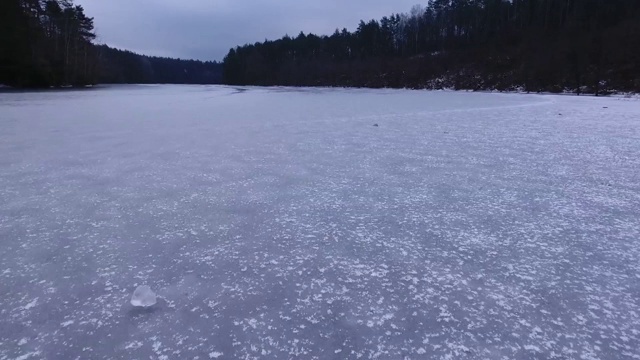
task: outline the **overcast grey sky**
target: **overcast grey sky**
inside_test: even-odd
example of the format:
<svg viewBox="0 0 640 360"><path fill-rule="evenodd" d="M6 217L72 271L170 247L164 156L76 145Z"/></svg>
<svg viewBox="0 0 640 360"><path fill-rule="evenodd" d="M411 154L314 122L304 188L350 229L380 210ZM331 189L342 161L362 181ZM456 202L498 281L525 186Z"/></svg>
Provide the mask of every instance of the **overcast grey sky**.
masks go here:
<svg viewBox="0 0 640 360"><path fill-rule="evenodd" d="M221 60L231 47L280 37L286 34L294 36L300 32L322 34L331 34L337 28L355 29L360 20L378 19L395 12L409 12L412 6L419 3L426 4L428 0L75 0L76 4L83 6L87 15L95 18L98 42L144 54L208 60Z"/></svg>

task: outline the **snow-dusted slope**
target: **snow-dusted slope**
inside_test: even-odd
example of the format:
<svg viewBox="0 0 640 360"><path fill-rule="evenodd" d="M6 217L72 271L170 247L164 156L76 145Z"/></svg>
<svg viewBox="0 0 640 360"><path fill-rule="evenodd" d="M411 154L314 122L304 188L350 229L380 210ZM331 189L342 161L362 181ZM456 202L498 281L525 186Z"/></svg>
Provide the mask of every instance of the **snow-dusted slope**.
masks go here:
<svg viewBox="0 0 640 360"><path fill-rule="evenodd" d="M137 86L66 92L0 94L0 359L206 359L210 358L339 359L636 359L640 357L640 105L636 100L443 92L217 87ZM130 306L131 292L139 285L149 284L158 294L158 304L145 310Z"/></svg>

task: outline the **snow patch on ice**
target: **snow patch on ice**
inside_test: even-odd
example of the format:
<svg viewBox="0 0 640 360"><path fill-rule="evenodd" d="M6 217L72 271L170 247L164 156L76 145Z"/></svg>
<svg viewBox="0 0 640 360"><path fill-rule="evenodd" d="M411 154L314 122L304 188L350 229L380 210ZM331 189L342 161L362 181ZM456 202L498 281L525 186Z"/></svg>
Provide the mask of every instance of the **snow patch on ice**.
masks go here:
<svg viewBox="0 0 640 360"><path fill-rule="evenodd" d="M40 351L35 351L37 352L30 352L22 355L15 358L15 360L26 360L32 357L37 357L42 354L41 353Z"/></svg>
<svg viewBox="0 0 640 360"><path fill-rule="evenodd" d="M35 307L38 301L38 298L36 298L32 300L32 301L25 305L23 307L24 310L28 310Z"/></svg>
<svg viewBox="0 0 640 360"><path fill-rule="evenodd" d="M69 321L62 322L61 325L63 327L67 327L75 323L74 322L73 320L67 320Z"/></svg>

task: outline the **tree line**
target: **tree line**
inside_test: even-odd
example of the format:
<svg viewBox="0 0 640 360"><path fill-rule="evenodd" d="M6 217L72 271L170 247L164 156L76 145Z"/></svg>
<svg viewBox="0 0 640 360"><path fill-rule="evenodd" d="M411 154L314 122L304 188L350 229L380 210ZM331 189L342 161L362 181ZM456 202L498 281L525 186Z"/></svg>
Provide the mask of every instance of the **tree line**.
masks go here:
<svg viewBox="0 0 640 360"><path fill-rule="evenodd" d="M111 48L105 45L99 45L97 49L98 62L99 68L98 83L107 84L152 84L156 83L167 84L222 84L222 64L215 62L208 62L141 55L128 51Z"/></svg>
<svg viewBox="0 0 640 360"><path fill-rule="evenodd" d="M425 7L417 5L410 12L386 16L379 20L361 21L355 31L337 30L329 37L301 33L295 37L286 36L277 40L260 42L230 49L223 62L224 81L231 84L273 85L438 88L484 90L567 91L601 94L612 91L640 91L640 1L634 0L430 0Z"/></svg>
<svg viewBox="0 0 640 360"><path fill-rule="evenodd" d="M484 89L591 93L600 94L615 91L640 91L640 0L429 0L424 7L416 4L408 13L393 14L378 20L360 21L355 31L337 30L330 36L299 33L296 37L286 36L280 39L241 46L231 49L222 63L151 57L94 44L96 36L93 19L71 0L0 0L0 84L21 87L77 86L99 83L219 83L255 85L334 86Z"/></svg>
<svg viewBox="0 0 640 360"><path fill-rule="evenodd" d="M81 86L99 83L221 83L221 64L214 62L205 62L144 56L103 46L95 45L94 19L86 15L82 6L74 4L72 0L0 0L0 84L21 87Z"/></svg>

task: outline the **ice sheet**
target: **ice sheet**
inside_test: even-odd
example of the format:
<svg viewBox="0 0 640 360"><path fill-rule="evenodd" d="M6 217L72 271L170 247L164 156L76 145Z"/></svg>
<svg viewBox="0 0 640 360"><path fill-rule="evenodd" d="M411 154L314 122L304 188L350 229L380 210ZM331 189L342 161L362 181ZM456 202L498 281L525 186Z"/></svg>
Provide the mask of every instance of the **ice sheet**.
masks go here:
<svg viewBox="0 0 640 360"><path fill-rule="evenodd" d="M395 90L252 88L184 86L122 86L79 91L0 94L0 359L150 358L167 359L206 358L413 359L532 359L537 358L638 359L640 342L640 101L626 99ZM129 304L133 287L148 283L158 295L158 304L142 312Z"/></svg>

